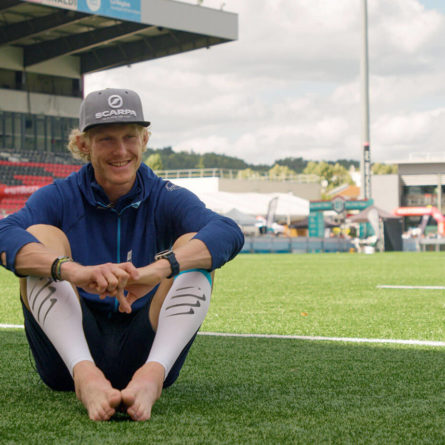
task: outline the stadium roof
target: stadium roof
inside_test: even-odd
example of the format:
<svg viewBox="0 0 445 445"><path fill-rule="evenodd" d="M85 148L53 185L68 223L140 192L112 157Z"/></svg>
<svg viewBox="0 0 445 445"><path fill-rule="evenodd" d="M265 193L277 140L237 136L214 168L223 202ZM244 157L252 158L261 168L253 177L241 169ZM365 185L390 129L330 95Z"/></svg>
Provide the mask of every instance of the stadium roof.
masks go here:
<svg viewBox="0 0 445 445"><path fill-rule="evenodd" d="M73 56L79 59L79 75L162 57L218 44L237 39L238 33L238 18L236 14L195 5L169 0L2 0L0 4L0 51L10 48L22 50L22 69L32 71L35 66L67 56ZM5 57L1 56L1 67L5 67Z"/></svg>

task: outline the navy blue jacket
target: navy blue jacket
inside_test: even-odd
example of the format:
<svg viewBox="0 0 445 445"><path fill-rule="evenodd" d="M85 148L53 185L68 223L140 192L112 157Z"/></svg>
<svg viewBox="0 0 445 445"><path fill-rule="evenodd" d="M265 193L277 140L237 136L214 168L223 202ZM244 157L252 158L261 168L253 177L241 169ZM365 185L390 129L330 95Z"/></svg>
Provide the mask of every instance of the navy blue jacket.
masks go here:
<svg viewBox="0 0 445 445"><path fill-rule="evenodd" d="M197 232L196 238L204 242L212 256L212 269L218 268L235 256L243 246L244 238L237 224L232 220L212 212L191 192L158 177L143 163L139 169L133 189L112 207L102 188L95 182L92 164L86 164L80 171L40 189L29 198L24 208L0 221L0 252L5 252L7 260L6 268L15 273L15 258L21 247L28 243L38 241L24 229L35 224L48 224L60 228L67 236L71 246L73 260L83 265L95 265L110 262L117 263L130 261L138 268L154 261L154 254L170 247L180 235L191 232ZM79 288L79 293L82 297L99 302L105 310L117 310L117 300L111 297L101 301L97 295L90 294ZM138 309L153 295L154 290L133 304L133 308Z"/></svg>

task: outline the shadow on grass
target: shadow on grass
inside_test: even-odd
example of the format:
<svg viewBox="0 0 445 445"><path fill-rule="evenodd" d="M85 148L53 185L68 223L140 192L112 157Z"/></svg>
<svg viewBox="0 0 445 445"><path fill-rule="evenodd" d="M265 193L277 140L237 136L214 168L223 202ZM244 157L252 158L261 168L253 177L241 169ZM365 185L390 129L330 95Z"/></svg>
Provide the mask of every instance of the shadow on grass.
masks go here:
<svg viewBox="0 0 445 445"><path fill-rule="evenodd" d="M445 349L422 347L354 344L273 339L206 337L197 338L177 383L167 390L154 408L152 421L142 423L130 422L125 414L116 415L112 422L96 423L90 421L72 393L57 393L49 390L37 379L28 357L28 348L22 331L0 331L0 392L12 396L0 399L0 437L12 443L37 443L45 438L44 442L75 443L136 443L156 442L165 443L431 443L445 443L445 383L443 377L445 366Z"/></svg>

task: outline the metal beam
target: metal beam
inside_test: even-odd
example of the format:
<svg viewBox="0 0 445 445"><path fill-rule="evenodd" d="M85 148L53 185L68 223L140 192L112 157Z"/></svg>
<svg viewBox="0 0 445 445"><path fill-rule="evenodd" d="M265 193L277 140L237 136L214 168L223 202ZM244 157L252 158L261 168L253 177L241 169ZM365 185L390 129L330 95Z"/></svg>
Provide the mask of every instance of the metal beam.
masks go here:
<svg viewBox="0 0 445 445"><path fill-rule="evenodd" d="M0 5L0 11L6 10L17 5L23 3L19 0L3 0Z"/></svg>
<svg viewBox="0 0 445 445"><path fill-rule="evenodd" d="M370 141L370 128L369 105L369 75L368 52L368 31L367 8L367 0L361 0L362 35L361 68L361 91L362 113L362 144L361 175L361 189L360 196L365 199L370 199L372 195L371 188L371 164Z"/></svg>
<svg viewBox="0 0 445 445"><path fill-rule="evenodd" d="M98 48L81 55L81 73L84 74L111 68L130 64L162 57L196 49L206 47L225 42L227 40L216 37L209 37L192 33L177 31L174 37L179 40L179 44L169 35L163 35L149 39L149 45L144 38L136 42L126 43L119 44L119 49L114 45L107 47ZM125 59L122 56L122 52L128 55Z"/></svg>
<svg viewBox="0 0 445 445"><path fill-rule="evenodd" d="M132 35L150 26L129 22L125 22L117 25L101 28L95 30L56 39L28 46L24 48L24 65L25 67L58 57L62 55L67 55L87 50L123 37Z"/></svg>
<svg viewBox="0 0 445 445"><path fill-rule="evenodd" d="M21 21L16 23L0 27L0 45L11 44L23 38L32 36L43 32L52 30L61 26L81 20L88 15L72 11L61 10L60 12L28 20Z"/></svg>

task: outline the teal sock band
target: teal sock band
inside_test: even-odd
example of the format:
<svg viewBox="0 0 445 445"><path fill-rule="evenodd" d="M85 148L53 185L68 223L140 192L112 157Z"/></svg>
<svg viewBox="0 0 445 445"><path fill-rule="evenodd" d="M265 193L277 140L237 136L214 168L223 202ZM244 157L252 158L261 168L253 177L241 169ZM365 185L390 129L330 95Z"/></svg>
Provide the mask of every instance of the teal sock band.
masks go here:
<svg viewBox="0 0 445 445"><path fill-rule="evenodd" d="M212 285L212 280L211 275L207 270L203 269L196 268L194 269L190 269L182 271L176 276L187 273L192 272L201 272L207 279L211 287Z"/></svg>

